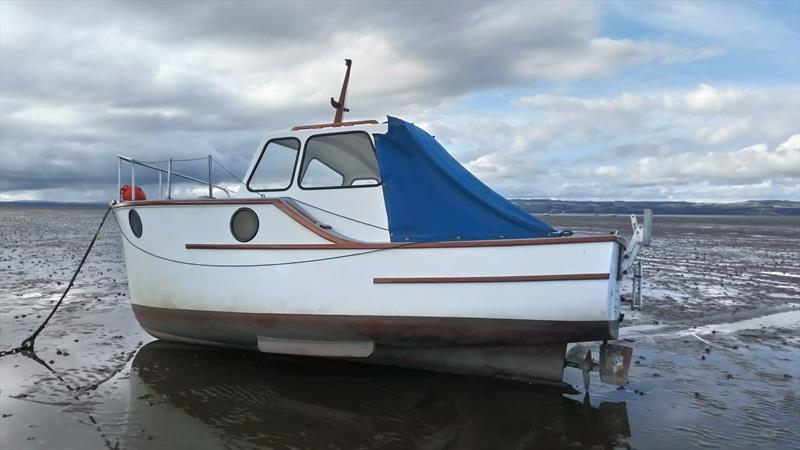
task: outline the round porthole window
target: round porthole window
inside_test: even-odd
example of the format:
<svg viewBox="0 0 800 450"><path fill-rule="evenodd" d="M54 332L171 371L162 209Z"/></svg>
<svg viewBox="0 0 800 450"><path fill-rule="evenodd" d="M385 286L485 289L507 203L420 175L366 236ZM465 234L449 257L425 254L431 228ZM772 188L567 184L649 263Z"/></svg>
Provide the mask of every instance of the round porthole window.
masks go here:
<svg viewBox="0 0 800 450"><path fill-rule="evenodd" d="M230 224L231 232L236 239L241 242L247 242L253 239L257 233L259 228L259 222L258 217L252 209L246 208L240 208L232 216Z"/></svg>
<svg viewBox="0 0 800 450"><path fill-rule="evenodd" d="M139 238L142 236L143 229L141 219L139 215L135 210L131 209L129 212L129 222L131 230L136 237Z"/></svg>

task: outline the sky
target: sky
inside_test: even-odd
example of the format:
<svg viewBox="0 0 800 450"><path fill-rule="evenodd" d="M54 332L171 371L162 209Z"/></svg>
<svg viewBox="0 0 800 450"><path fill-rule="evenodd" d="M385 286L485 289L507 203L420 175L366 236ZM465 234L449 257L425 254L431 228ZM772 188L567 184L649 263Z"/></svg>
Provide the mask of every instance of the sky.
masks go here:
<svg viewBox="0 0 800 450"><path fill-rule="evenodd" d="M212 156L240 177L269 134L302 124L331 122L333 114L328 98L338 95L347 57L353 59L346 120L399 117L425 128L476 176L507 197L582 200L673 200L726 202L763 199L800 200L800 1L716 2L341 2L18 2L4 0L0 2L0 200L108 201L116 196L118 153L142 160ZM201 175L205 163L185 162L178 169ZM219 182L236 182L219 172Z"/></svg>

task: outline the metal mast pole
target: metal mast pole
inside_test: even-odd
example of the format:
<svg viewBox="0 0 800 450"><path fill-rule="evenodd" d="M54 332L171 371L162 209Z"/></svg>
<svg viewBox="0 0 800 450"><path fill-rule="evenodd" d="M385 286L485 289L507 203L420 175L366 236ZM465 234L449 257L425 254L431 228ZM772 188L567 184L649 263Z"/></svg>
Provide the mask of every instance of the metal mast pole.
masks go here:
<svg viewBox="0 0 800 450"><path fill-rule="evenodd" d="M346 97L352 61L349 59L345 59L345 61L347 68L345 76L338 101L331 97L331 104L336 110L335 116L333 122L334 124L338 124L342 122L344 114L344 112L350 112L345 106Z"/></svg>

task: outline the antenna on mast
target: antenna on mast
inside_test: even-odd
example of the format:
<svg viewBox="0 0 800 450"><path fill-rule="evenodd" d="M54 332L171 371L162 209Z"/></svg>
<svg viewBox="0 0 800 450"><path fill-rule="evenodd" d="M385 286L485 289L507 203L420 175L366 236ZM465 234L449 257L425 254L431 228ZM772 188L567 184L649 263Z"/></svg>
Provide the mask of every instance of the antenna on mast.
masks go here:
<svg viewBox="0 0 800 450"><path fill-rule="evenodd" d="M331 104L336 110L335 116L333 122L334 124L338 124L342 123L344 112L349 112L349 109L345 107L345 103L347 90L349 79L352 60L346 58L345 61L347 68L345 76L338 101L337 101L332 97L330 98Z"/></svg>

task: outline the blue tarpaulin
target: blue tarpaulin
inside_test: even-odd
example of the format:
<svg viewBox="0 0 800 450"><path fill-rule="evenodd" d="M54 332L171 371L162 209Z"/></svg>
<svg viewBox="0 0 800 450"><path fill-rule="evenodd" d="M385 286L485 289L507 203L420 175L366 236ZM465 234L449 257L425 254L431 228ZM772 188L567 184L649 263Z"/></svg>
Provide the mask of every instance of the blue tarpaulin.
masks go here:
<svg viewBox="0 0 800 450"><path fill-rule="evenodd" d="M420 242L466 240L531 238L551 236L558 234L553 228L519 208L495 192L470 173L456 160L428 133L412 124L393 117L388 117L388 133L376 136L376 149L380 170L391 238L393 242Z"/></svg>

